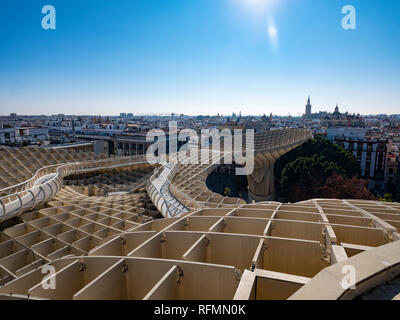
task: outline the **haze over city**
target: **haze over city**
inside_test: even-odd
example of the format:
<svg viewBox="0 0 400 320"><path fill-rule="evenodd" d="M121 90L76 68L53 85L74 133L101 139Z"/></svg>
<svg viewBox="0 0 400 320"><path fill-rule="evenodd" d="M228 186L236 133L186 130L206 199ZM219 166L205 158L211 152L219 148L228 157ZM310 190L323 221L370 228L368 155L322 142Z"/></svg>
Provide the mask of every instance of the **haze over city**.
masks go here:
<svg viewBox="0 0 400 320"><path fill-rule="evenodd" d="M63 1L55 0L50 2L57 10L57 26L55 30L43 30L41 26L43 2L39 1L13 1L1 2L0 34L2 41L0 56L0 114L52 114L56 113L117 115L121 112L145 113L228 114L241 111L243 115L257 115L268 114L297 116L303 114L306 97L311 94L313 101L313 111L333 111L337 102L342 110L358 114L399 113L400 91L400 72L398 30L399 25L398 12L400 5L398 1L369 1L353 0L351 4L357 9L357 29L343 30L341 23L343 16L341 10L347 1L283 0L239 0L165 1L157 0L119 1Z"/></svg>

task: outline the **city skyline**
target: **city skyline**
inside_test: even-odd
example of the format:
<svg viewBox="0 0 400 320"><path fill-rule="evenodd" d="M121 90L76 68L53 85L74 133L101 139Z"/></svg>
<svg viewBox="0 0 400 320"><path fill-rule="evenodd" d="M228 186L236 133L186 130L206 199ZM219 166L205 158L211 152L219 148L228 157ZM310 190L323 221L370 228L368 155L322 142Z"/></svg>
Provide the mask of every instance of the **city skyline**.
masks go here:
<svg viewBox="0 0 400 320"><path fill-rule="evenodd" d="M290 113L285 115L279 114L274 114L266 112L262 114L245 114L240 110L233 110L229 113L224 114L220 113L209 114L199 113L195 114L175 113L154 113L150 112L146 113L118 112L111 114L82 113L72 114L62 113L32 114L33 113L25 114L18 114L14 112L7 114L0 114L0 117L9 117L10 115L39 117L42 116L48 117L61 115L65 116L88 117L122 117L124 114L126 118L149 117L171 117L178 118L182 116L187 117L205 116L214 117L218 116L228 118L235 116L238 117L262 117L268 114L277 117L292 117L299 118L307 116L307 107L310 102L310 110L311 114L332 114L335 108L339 108L339 112L342 114L357 115L349 110L345 110L336 104L332 110L319 108L316 109L312 102L311 96L309 96L305 105L305 112L296 114L296 115ZM400 117L400 113L389 114L381 113L377 113L373 114L360 114L358 115L366 117L383 116L381 115Z"/></svg>
<svg viewBox="0 0 400 320"><path fill-rule="evenodd" d="M342 7L349 3L339 0L329 2L305 0L231 0L191 2L181 0L165 2L161 1L70 1L66 4L56 0L49 3L57 9L57 26L55 30L43 30L41 26L43 3L38 1L18 1L0 4L4 17L0 22L2 39L5 45L0 54L0 106L1 114L36 114L117 115L122 112L131 112L136 115L173 113L191 115L241 113L245 115L273 114L298 116L303 114L308 94L312 97L313 112L324 111L332 112L337 102L342 112L366 114L398 114L400 97L399 86L400 64L398 60L400 45L396 40L399 24L396 14L400 6L396 0L374 3L357 0L350 1L357 11L357 30L342 29Z"/></svg>

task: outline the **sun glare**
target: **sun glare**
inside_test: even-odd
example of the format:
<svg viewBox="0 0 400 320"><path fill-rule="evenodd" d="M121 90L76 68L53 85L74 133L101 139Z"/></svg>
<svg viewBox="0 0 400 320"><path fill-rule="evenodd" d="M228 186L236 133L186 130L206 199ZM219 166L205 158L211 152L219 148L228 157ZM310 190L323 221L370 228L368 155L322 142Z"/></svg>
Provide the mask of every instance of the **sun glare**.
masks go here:
<svg viewBox="0 0 400 320"><path fill-rule="evenodd" d="M243 3L250 6L259 7L269 7L276 3L279 0L242 0Z"/></svg>
<svg viewBox="0 0 400 320"><path fill-rule="evenodd" d="M270 37L275 38L277 35L277 30L275 26L274 25L270 25L268 28L268 33Z"/></svg>
<svg viewBox="0 0 400 320"><path fill-rule="evenodd" d="M278 49L278 28L274 20L274 16L276 13L276 5L282 2L282 0L235 0L240 2L244 6L248 9L254 14L260 18L264 21L263 27L267 35L274 50Z"/></svg>

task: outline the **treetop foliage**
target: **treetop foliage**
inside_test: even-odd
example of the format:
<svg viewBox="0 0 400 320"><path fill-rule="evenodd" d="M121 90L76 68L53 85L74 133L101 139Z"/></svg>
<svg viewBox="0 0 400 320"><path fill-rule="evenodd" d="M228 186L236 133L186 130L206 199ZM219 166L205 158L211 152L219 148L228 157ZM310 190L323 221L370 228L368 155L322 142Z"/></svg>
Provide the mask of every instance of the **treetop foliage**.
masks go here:
<svg viewBox="0 0 400 320"><path fill-rule="evenodd" d="M354 155L343 148L322 137L316 137L284 155L275 163L275 176L279 183L277 187L278 191L281 195L286 195L291 202L304 200L312 198L326 198L335 197L350 198L355 195L362 199L371 199L373 196L366 187L366 182L359 179L361 171L360 165Z"/></svg>
<svg viewBox="0 0 400 320"><path fill-rule="evenodd" d="M346 176L351 177L361 175L361 167L354 155L347 151L343 148L325 138L317 136L316 138L309 140L300 146L282 156L277 162L275 166L275 175L280 181L281 177L281 174L286 165L300 158L308 158L317 155L322 162L331 162L335 163L345 171Z"/></svg>

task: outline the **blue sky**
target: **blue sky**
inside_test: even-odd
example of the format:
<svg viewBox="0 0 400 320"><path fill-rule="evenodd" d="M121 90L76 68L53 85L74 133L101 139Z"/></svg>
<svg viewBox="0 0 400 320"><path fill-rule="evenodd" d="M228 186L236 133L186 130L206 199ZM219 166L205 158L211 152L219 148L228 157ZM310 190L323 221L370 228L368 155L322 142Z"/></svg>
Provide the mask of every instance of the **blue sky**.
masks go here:
<svg viewBox="0 0 400 320"><path fill-rule="evenodd" d="M0 4L0 115L15 112L19 114L117 114L130 111L135 114L159 113L212 114L229 114L240 111L244 114L261 114L298 115L304 112L307 96L311 95L314 110L332 110L337 102L343 111L366 114L387 113L400 113L400 1L395 0L115 0L2 0ZM357 30L343 30L341 23L343 6L350 4L357 9ZM56 9L56 30L42 30L42 7L51 3Z"/></svg>

